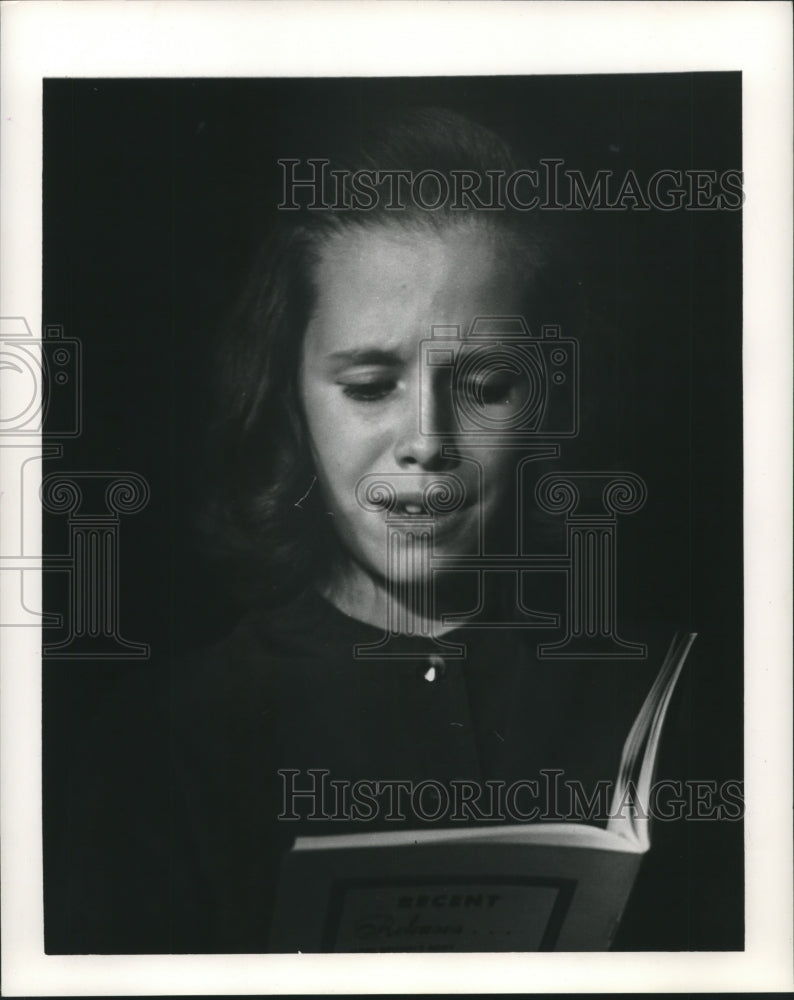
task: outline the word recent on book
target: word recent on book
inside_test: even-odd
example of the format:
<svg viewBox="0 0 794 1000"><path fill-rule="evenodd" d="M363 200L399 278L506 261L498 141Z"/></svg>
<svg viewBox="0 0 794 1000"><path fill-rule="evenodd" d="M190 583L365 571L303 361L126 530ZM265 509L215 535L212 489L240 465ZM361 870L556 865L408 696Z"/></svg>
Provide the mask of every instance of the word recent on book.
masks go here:
<svg viewBox="0 0 794 1000"><path fill-rule="evenodd" d="M397 822L415 819L425 823L445 821L509 821L518 822L576 820L593 822L625 817L666 821L681 820L740 820L744 813L743 784L736 780L658 780L651 785L649 794L641 796L634 782L629 781L617 796L614 781L603 780L587 787L580 780L566 777L563 769L540 769L536 777L507 782L503 780L476 781L463 779L441 780L362 779L352 780L333 778L327 769L279 769L283 797L278 820Z"/></svg>

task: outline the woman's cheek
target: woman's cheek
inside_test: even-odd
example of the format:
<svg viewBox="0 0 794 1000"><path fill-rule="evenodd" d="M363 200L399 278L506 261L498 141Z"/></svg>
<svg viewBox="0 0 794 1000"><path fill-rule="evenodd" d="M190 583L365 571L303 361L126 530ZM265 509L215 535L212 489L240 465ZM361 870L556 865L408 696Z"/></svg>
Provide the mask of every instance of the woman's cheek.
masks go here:
<svg viewBox="0 0 794 1000"><path fill-rule="evenodd" d="M388 450L389 434L386 428L380 423L356 414L348 414L340 419L335 429L339 443L339 449L350 468L360 468L368 472L387 471L384 463Z"/></svg>

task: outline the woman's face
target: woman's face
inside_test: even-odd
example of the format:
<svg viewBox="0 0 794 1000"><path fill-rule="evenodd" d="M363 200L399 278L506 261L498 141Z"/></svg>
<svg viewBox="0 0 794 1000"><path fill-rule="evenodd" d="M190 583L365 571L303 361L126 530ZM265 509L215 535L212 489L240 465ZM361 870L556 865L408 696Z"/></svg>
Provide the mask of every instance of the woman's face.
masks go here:
<svg viewBox="0 0 794 1000"><path fill-rule="evenodd" d="M317 304L305 334L299 381L301 398L322 496L350 561L346 567L380 578L429 576L428 545L417 541L429 522L425 490L434 483L463 492L457 509L432 515L435 555L476 554L483 524L497 511L505 490L513 485L517 452L510 448L510 408L521 405L521 388L504 368L474 370L465 386L482 414L507 430L490 436L487 448L460 416L461 390L451 372L475 317L514 316L521 313L521 286L506 245L484 226L451 226L445 231L410 231L389 224L335 235L322 249L316 271ZM431 363L425 346L434 326L459 327L461 339L445 341ZM377 481L390 486L395 500L389 511L372 502L378 491L366 493ZM391 541L387 563L387 520Z"/></svg>

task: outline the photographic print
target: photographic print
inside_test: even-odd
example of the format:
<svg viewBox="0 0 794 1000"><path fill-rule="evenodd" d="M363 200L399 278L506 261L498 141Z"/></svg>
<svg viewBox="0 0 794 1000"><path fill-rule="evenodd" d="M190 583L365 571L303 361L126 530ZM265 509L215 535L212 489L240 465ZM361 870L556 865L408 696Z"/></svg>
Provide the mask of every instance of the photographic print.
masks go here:
<svg viewBox="0 0 794 1000"><path fill-rule="evenodd" d="M41 807L43 952L46 957L112 957L373 956L379 961L579 953L744 953L747 943L745 824L746 483L743 354L746 85L739 67L535 72L524 72L212 73L54 73L41 79L41 318L3 311L3 349L32 398L3 419L4 482L41 504L40 606L26 560L38 523L28 517L7 573L13 625L41 630Z"/></svg>
<svg viewBox="0 0 794 1000"><path fill-rule="evenodd" d="M676 74L579 78L166 81L46 80L44 92L44 322L80 337L83 432L69 449L84 476L44 465L45 551L68 523L75 565L45 584L45 610L65 623L45 635L45 853L53 950L267 952L288 920L293 950L412 950L552 948L576 897L579 860L529 859L538 833L567 858L569 826L642 827L654 840L614 943L623 898L610 903L604 928L571 932L579 946L685 950L742 948L741 581L741 88L738 74ZM621 752L676 633L698 633L668 714L646 703L663 732L654 783L617 788ZM537 891L545 914L515 948ZM96 477L120 455L129 471Z"/></svg>

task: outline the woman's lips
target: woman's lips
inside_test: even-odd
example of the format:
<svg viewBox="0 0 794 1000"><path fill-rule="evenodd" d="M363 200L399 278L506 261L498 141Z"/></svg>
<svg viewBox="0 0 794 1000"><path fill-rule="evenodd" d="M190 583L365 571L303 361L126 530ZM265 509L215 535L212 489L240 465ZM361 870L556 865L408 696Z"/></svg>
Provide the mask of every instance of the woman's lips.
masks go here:
<svg viewBox="0 0 794 1000"><path fill-rule="evenodd" d="M356 486L355 495L357 501L365 511L411 517L445 516L475 505L479 500L479 483L467 482L451 472L431 477L399 473L369 474L361 478Z"/></svg>
<svg viewBox="0 0 794 1000"><path fill-rule="evenodd" d="M390 504L382 504L380 512L393 516L425 518L447 518L462 513L472 507L473 503L462 503L446 510L442 507L436 508L421 499L415 499L405 500L400 499Z"/></svg>
<svg viewBox="0 0 794 1000"><path fill-rule="evenodd" d="M476 501L463 495L453 500L447 495L440 492L427 492L406 494L376 500L375 504L385 511L392 513L422 516L443 516L463 510L473 506Z"/></svg>
<svg viewBox="0 0 794 1000"><path fill-rule="evenodd" d="M437 541L454 534L459 534L463 530L476 534L476 530L472 522L472 512L479 505L467 504L447 511L430 509L424 504L415 500L399 501L388 507L384 506L377 517L394 529L410 531L414 527L432 528L433 538Z"/></svg>

